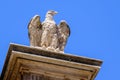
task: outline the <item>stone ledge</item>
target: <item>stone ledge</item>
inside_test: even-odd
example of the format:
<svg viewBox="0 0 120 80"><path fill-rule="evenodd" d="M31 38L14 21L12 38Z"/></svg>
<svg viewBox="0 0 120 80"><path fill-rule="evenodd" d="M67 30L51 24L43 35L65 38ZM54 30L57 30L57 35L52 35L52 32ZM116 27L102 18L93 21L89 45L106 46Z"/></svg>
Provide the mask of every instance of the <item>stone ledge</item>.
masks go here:
<svg viewBox="0 0 120 80"><path fill-rule="evenodd" d="M42 62L52 64L50 65L54 64L54 66L56 65L66 66L67 69L70 69L67 67L71 67L71 72L73 67L73 69L75 68L81 71L81 70L86 73L86 76L90 75L88 76L90 76L89 80L94 80L94 79L98 72L102 63L102 61L100 60L93 59L77 56L72 55L68 54L59 53L45 50L40 49L32 47L25 46L16 44L10 44L10 45L6 59L3 69L2 74L1 73L2 80L6 75L6 70L7 72L11 70L8 70L8 65L10 68L10 64L12 63L16 63L13 58L19 59L20 57L22 60L23 61L27 59L30 60L37 62L40 61ZM85 76L85 73L84 75L81 73L77 74L80 75ZM25 66L25 64L21 62L20 64L24 64ZM35 63L33 62L31 62L31 65L32 67L32 63ZM89 72L92 72L91 75ZM9 61L12 60L12 62ZM62 74L60 73L59 73L60 75ZM58 67L61 68L60 66ZM74 71L73 73L75 74ZM86 80L88 79L83 79ZM40 62L39 64L41 64ZM12 65L11 67L13 67ZM88 72L86 72L87 70ZM5 80L7 80L6 78ZM88 73L90 74L87 74Z"/></svg>
<svg viewBox="0 0 120 80"><path fill-rule="evenodd" d="M98 60L85 57L70 55L72 54L65 54L61 53L57 52L59 53L50 51L40 49L33 47L26 46L15 44L10 44L10 47L8 53L12 52L11 51L11 50L16 51L23 52L31 54L44 56L54 58L60 59L64 60L71 61L75 62L80 63L91 65L97 66L101 66L102 62L101 60Z"/></svg>

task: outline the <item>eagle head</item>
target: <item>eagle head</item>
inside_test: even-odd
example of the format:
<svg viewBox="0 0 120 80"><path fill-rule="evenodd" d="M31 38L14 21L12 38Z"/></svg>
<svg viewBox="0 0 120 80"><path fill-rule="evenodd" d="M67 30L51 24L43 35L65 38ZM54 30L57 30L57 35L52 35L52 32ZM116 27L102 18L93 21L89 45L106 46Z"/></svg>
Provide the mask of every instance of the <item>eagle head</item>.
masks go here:
<svg viewBox="0 0 120 80"><path fill-rule="evenodd" d="M49 10L47 13L47 15L52 15L52 16L58 13L58 12L53 10Z"/></svg>
<svg viewBox="0 0 120 80"><path fill-rule="evenodd" d="M59 12L53 10L49 10L46 14L47 19L48 18L51 18L56 14Z"/></svg>
<svg viewBox="0 0 120 80"><path fill-rule="evenodd" d="M56 14L57 14L57 12L53 10L49 10L46 14L45 22L46 21L54 21L53 16ZM54 22L54 23L55 23L56 22Z"/></svg>

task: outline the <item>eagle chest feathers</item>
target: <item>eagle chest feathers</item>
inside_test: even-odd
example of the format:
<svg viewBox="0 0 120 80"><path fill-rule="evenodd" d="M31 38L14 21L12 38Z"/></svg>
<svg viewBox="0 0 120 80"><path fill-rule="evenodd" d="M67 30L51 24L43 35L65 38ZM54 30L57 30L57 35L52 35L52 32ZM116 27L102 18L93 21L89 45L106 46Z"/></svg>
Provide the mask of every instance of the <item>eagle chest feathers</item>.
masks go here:
<svg viewBox="0 0 120 80"><path fill-rule="evenodd" d="M41 26L43 26L43 31L47 31L54 34L55 33L57 32L57 28L56 24L47 22L48 23L45 23Z"/></svg>
<svg viewBox="0 0 120 80"><path fill-rule="evenodd" d="M41 45L44 47L48 47L46 46L53 47L52 45L53 45L53 41L56 42L56 45L57 45L57 38L58 40L57 35L57 27L55 23L48 22L44 22L42 26L43 27L43 31L41 41ZM57 46L54 46L56 49Z"/></svg>

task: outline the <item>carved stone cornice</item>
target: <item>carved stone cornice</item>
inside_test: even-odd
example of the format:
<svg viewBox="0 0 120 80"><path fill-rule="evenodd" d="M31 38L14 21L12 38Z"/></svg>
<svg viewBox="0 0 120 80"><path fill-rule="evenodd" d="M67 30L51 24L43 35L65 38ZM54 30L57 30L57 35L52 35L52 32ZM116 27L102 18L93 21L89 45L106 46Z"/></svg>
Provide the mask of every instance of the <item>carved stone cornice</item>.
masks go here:
<svg viewBox="0 0 120 80"><path fill-rule="evenodd" d="M96 76L100 69L100 67L103 61L94 59L84 57L76 56L73 55L60 53L49 51L44 50L33 47L24 46L16 44L10 44L10 45L6 59L1 76L2 78L2 80L40 80L38 79L47 80L94 80ZM28 78L30 79L25 79Z"/></svg>

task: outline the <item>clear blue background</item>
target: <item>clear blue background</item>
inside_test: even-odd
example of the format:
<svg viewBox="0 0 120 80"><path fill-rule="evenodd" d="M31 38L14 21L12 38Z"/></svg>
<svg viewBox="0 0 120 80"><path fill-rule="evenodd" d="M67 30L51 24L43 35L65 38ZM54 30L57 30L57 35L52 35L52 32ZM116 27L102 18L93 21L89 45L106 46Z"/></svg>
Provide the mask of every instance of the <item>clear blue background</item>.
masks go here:
<svg viewBox="0 0 120 80"><path fill-rule="evenodd" d="M32 17L36 14L40 15L41 17L41 21L43 21L45 17L46 11L51 10L55 10L59 12L54 18L57 24L61 21L59 20L65 19L68 23L70 27L71 31L71 35L69 39L68 43L65 49L65 52L70 53L74 55L84 56L86 57L100 59L104 61L104 62L100 71L95 80L119 80L120 70L120 0L1 0L0 3L0 72L2 72L2 68L4 63L7 51L8 51L9 45L11 42L14 43L21 44L29 46L28 32L27 27L28 23Z"/></svg>

